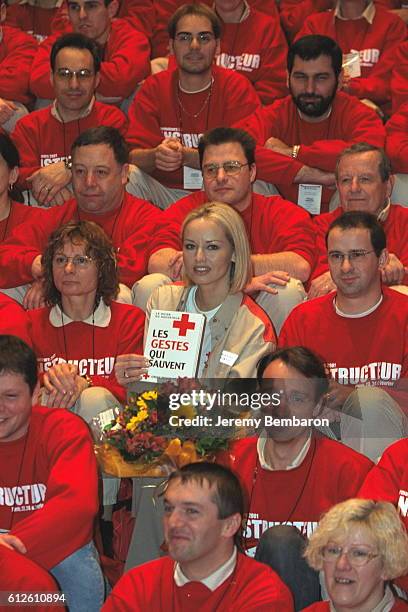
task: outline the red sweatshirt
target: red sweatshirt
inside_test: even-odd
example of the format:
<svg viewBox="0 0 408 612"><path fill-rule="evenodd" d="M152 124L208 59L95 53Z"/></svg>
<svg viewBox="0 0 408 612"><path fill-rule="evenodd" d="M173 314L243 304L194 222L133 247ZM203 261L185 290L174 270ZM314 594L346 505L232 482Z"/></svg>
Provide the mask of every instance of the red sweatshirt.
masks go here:
<svg viewBox="0 0 408 612"><path fill-rule="evenodd" d="M28 221L30 218L33 219L37 216L37 209L12 200L10 211L8 217L0 221L0 243L10 236L15 227L21 223Z"/></svg>
<svg viewBox="0 0 408 612"><path fill-rule="evenodd" d="M124 20L119 19L112 21L109 37L104 49L103 58L100 74L100 83L97 89L97 93L105 97L116 96L122 98L128 97L135 91L137 84L145 78L150 72L149 55L150 51L148 41L142 33L138 32ZM72 32L72 26L68 24L64 31L50 36L40 45L32 66L30 82L30 88L38 98L54 99L54 91L49 79L50 67L50 53L53 44L62 33Z"/></svg>
<svg viewBox="0 0 408 612"><path fill-rule="evenodd" d="M392 111L395 112L404 104L408 103L408 40L400 45L398 49L395 50L394 57L391 80Z"/></svg>
<svg viewBox="0 0 408 612"><path fill-rule="evenodd" d="M29 103L33 99L29 92L29 83L31 66L37 50L37 42L33 37L15 28L3 25L0 29L0 97L9 100L20 102L24 104Z"/></svg>
<svg viewBox="0 0 408 612"><path fill-rule="evenodd" d="M298 32L302 27L306 19L312 14L327 10L333 8L333 0L281 0L279 4L280 12L280 17L282 26L287 35L289 41L293 40Z"/></svg>
<svg viewBox="0 0 408 612"><path fill-rule="evenodd" d="M389 120L386 124L386 131L387 135L386 142L386 152L390 159L393 171L403 173L408 173L408 100Z"/></svg>
<svg viewBox="0 0 408 612"><path fill-rule="evenodd" d="M129 127L127 139L132 148L153 148L160 144L164 138L171 137L179 138L184 146L197 148L199 138L206 130L221 126L229 126L255 111L259 106L259 98L248 80L234 71L214 66L213 71L214 80L211 89L197 94L186 94L178 89L178 70L166 70L149 77L141 87L129 110ZM183 188L182 169L174 172L166 172L154 171L153 176L166 186L176 188ZM196 118L192 115L200 108L204 109Z"/></svg>
<svg viewBox="0 0 408 612"><path fill-rule="evenodd" d="M330 612L331 608L330 607L330 601L323 601L321 602L317 602L303 609L302 612ZM391 612L408 612L408 603L400 598L396 598L396 600L390 611Z"/></svg>
<svg viewBox="0 0 408 612"><path fill-rule="evenodd" d="M279 347L302 345L310 349L322 358L334 379L343 384L369 384L373 382L385 388L393 385L397 379L408 377L408 296L383 286L383 301L373 313L361 318L346 318L336 314L333 303L333 293L303 303L293 309L283 325L279 338Z"/></svg>
<svg viewBox="0 0 408 612"><path fill-rule="evenodd" d="M258 145L256 154L257 178L274 183L285 198L296 203L298 199L298 185L291 184L289 180L282 182L275 171L276 156L294 178L301 166L305 165L334 173L337 158L342 151L354 143L363 141L378 146L384 146L385 130L377 114L354 97L338 91L333 103L331 115L320 123L308 122L301 119L291 96L287 97L257 111L245 119L238 122L232 127L241 127L253 135ZM262 146L270 136L278 138L290 146L301 145L296 159L269 150ZM327 211L329 201L333 194L332 190L323 188L321 212Z"/></svg>
<svg viewBox="0 0 408 612"><path fill-rule="evenodd" d="M116 16L128 21L130 25L144 34L149 39L151 38L155 24L155 9L153 5L153 0L121 0L119 10ZM63 31L69 21L68 12L65 0L60 8L59 8L52 21L52 31Z"/></svg>
<svg viewBox="0 0 408 612"><path fill-rule="evenodd" d="M51 163L62 161L70 154L72 144L81 133L90 128L105 125L115 127L125 136L127 125L127 119L123 112L114 106L98 102L94 102L91 112L85 117L64 123L55 118L50 106L33 112L23 117L17 122L12 136L20 153L20 166L19 185L23 188L29 188L25 180L41 167L46 166Z"/></svg>
<svg viewBox="0 0 408 612"><path fill-rule="evenodd" d="M307 18L296 38L311 34L319 34L328 36L337 42L344 54L353 50L358 51L360 56L361 76L351 79L349 86L349 93L360 98L368 98L377 103L383 103L387 101L389 92L384 93L383 89L378 89L378 80L387 74L382 65L383 54L407 39L407 28L401 18L387 10L380 7L376 7L372 25L364 17L354 20L342 20L334 16L332 11L312 15Z"/></svg>
<svg viewBox="0 0 408 612"><path fill-rule="evenodd" d="M228 452L221 455L221 461L233 470L240 478L248 503L248 518L243 535L244 548L253 554L263 532L270 527L284 523L296 526L308 538L316 527L321 515L335 504L355 496L365 477L373 465L369 459L339 442L334 441L322 436L314 436L307 454L299 466L290 470L264 470L259 463L256 437L246 438L233 443Z"/></svg>
<svg viewBox="0 0 408 612"><path fill-rule="evenodd" d="M408 530L408 438L404 438L390 445L383 453L378 463L374 466L365 479L359 492L359 497L370 499L392 502L398 509L405 525Z"/></svg>
<svg viewBox="0 0 408 612"><path fill-rule="evenodd" d="M168 55L169 50L168 45L169 41L167 31L167 25L172 14L181 6L185 4L185 0L154 0L156 16L156 21L152 41L152 58ZM261 11L265 14L275 17L279 16L275 0L247 0L250 7L254 7L257 11ZM213 6L214 0L202 0L203 3L211 7ZM257 31L255 36L258 36Z"/></svg>
<svg viewBox="0 0 408 612"><path fill-rule="evenodd" d="M51 574L32 561L24 555L0 545L0 587L1 591L17 592L49 592L58 593L58 588L56 583ZM66 610L65 606L61 605L56 607L44 604L39 604L30 606L24 606L25 612L58 612L58 610ZM10 606L4 606L0 605L0 612L10 612Z"/></svg>
<svg viewBox="0 0 408 612"><path fill-rule="evenodd" d="M222 23L221 52L216 59L218 65L235 70L245 76L251 81L260 97L262 104L270 104L276 99L287 95L286 78L286 67L287 44L280 26L279 17L270 16L251 8L248 17L239 23Z"/></svg>
<svg viewBox="0 0 408 612"><path fill-rule="evenodd" d="M278 196L265 197L254 193L249 207L242 212L238 211L245 225L250 243L251 253L256 254L269 254L287 251L294 252L301 256L313 267L315 252L314 230L309 215L303 210ZM180 235L182 223L189 212L206 202L208 198L202 190L188 196L171 205L161 216L158 230L155 234L151 247L151 254L163 248L182 249Z"/></svg>
<svg viewBox="0 0 408 612"><path fill-rule="evenodd" d="M146 612L150 610L156 612L188 612L195 610L202 612L233 612L237 610L241 612L292 612L294 608L291 595L288 589L273 570L265 565L238 553L236 569L218 588L212 591L199 581L192 581L178 588L173 580L175 563L170 557L164 557L139 566L126 573L117 584L102 608L102 612Z"/></svg>
<svg viewBox="0 0 408 612"><path fill-rule="evenodd" d="M22 224L16 228L8 239L0 245L0 287L14 287L32 281L31 266L35 257L43 253L47 244L50 234L57 228L71 220L82 220L93 221L99 225L112 240L114 246L118 252L118 261L120 281L131 286L147 272L147 249L151 235L154 231L159 211L156 207L149 203L125 192L121 206L114 210L104 214L86 213L78 210L77 202L74 198L62 205L46 210L36 209L36 218Z"/></svg>
<svg viewBox="0 0 408 612"><path fill-rule="evenodd" d="M57 6L61 0L55 0L55 8L44 8L40 6L25 4L10 4L7 9L7 14L6 23L21 30L34 35L38 40L42 40L53 32L52 21L58 10Z"/></svg>
<svg viewBox="0 0 408 612"><path fill-rule="evenodd" d="M27 557L47 569L52 568L92 539L93 523L98 510L97 471L92 440L87 427L81 418L64 409L52 409L35 406L32 411L28 433L17 441L0 442L0 528L7 530L22 540L27 549Z"/></svg>
<svg viewBox="0 0 408 612"><path fill-rule="evenodd" d="M31 346L31 342L28 330L27 312L14 300L10 298L6 295L0 292L0 334L11 334L19 337Z"/></svg>
<svg viewBox="0 0 408 612"><path fill-rule="evenodd" d="M397 507L405 526L408 531L408 438L404 438L389 446L383 453L379 461L368 474L359 492L359 497L371 499L391 502ZM396 579L396 583L408 593L408 575Z"/></svg>
<svg viewBox="0 0 408 612"><path fill-rule="evenodd" d="M408 208L392 203L387 219L382 225L386 235L387 245L388 251L396 255L404 265L408 267ZM316 235L317 264L311 278L315 278L328 271L327 252L325 237L331 223L343 214L344 210L340 207L331 212L317 216L313 219ZM404 284L408 284L408 278L404 277Z"/></svg>
<svg viewBox="0 0 408 612"><path fill-rule="evenodd" d="M132 353L143 354L144 314L138 307L122 303L112 302L110 306L111 312L111 318L109 324L104 327L90 324L79 321L73 321L56 328L50 321L50 307L46 307L28 311L29 332L33 349L36 354L40 374L43 373L56 364L67 362L77 364L79 376L88 375L92 380L94 386L101 386L109 390L123 403L126 398L126 390L117 382L114 370L114 364L118 355Z"/></svg>

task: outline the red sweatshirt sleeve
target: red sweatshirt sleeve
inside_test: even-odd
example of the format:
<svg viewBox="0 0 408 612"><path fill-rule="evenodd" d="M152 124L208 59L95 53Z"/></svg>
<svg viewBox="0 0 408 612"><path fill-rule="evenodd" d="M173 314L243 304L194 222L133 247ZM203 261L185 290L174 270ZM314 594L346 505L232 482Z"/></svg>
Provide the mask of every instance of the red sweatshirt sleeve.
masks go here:
<svg viewBox="0 0 408 612"><path fill-rule="evenodd" d="M64 222L70 220L70 216L65 217L67 210L66 206L62 207L57 207L47 210L38 209L38 219L28 221L17 226L7 240L0 244L0 287L5 288L15 287L19 285L28 283L32 281L32 277L31 268L33 260L42 253L47 243L48 237L53 230Z"/></svg>
<svg viewBox="0 0 408 612"><path fill-rule="evenodd" d="M40 129L37 123L37 117L36 113L31 113L21 118L16 124L12 136L20 155L20 163L18 183L23 189L27 188L27 178L40 168Z"/></svg>
<svg viewBox="0 0 408 612"><path fill-rule="evenodd" d="M408 102L402 106L398 112L393 115L386 125L386 131L387 135L386 144L386 152L390 159L392 166L394 172L408 173Z"/></svg>
<svg viewBox="0 0 408 612"><path fill-rule="evenodd" d="M399 107L408 102L408 40L400 45L398 50L393 51L390 55L392 62L391 88L392 102L392 111L395 112L399 109Z"/></svg>
<svg viewBox="0 0 408 612"><path fill-rule="evenodd" d="M113 315L116 317L117 328L112 329L112 333L116 334L119 339L117 350L117 356L130 353L143 354L143 342L145 319L145 313L136 306L112 303L111 307ZM92 380L93 386L100 386L107 389L122 403L126 402L127 390L117 381L114 370L108 378L96 375L91 376Z"/></svg>
<svg viewBox="0 0 408 612"><path fill-rule="evenodd" d="M319 140L310 145L301 144L298 154L298 160L309 166L330 172L334 171L339 154L346 148L357 142L366 142L381 147L385 144L385 130L379 117L374 111L351 96L337 94L337 102L342 104L341 112L337 112L337 120L341 125L343 138L337 139Z"/></svg>
<svg viewBox="0 0 408 612"><path fill-rule="evenodd" d="M268 149L263 146L266 141L272 134L269 130L269 126L273 126L277 119L275 111L275 104L262 108L260 108L253 113L242 120L237 122L233 127L242 128L253 136L257 143L256 152L257 175L259 179L274 183L292 183L297 174L304 164L295 159L280 154Z"/></svg>
<svg viewBox="0 0 408 612"><path fill-rule="evenodd" d="M266 47L261 51L261 66L257 73L257 77L254 85L263 105L270 104L276 99L287 95L286 76L286 68L287 44L283 33L280 26L278 17L275 24L271 20L269 29L271 36Z"/></svg>
<svg viewBox="0 0 408 612"><path fill-rule="evenodd" d="M290 40L294 38L296 34L300 31L307 17L313 14L329 9L333 7L333 0L281 0L280 5L280 17L282 25Z"/></svg>
<svg viewBox="0 0 408 612"><path fill-rule="evenodd" d="M29 83L30 71L33 60L37 50L37 43L34 37L9 26L3 26L3 38L0 44L0 53L2 57L0 64L0 94L2 98L25 103L29 102L31 98L29 94Z"/></svg>
<svg viewBox="0 0 408 612"><path fill-rule="evenodd" d="M127 136L127 140L132 147L139 148L152 148L160 144L163 138L160 130L159 111L157 104L160 99L159 88L160 84L155 74L153 75L144 82L129 109L129 124Z"/></svg>
<svg viewBox="0 0 408 612"><path fill-rule="evenodd" d="M98 509L98 493L97 470L92 441L86 424L80 418L65 411L57 409L46 420L44 424L47 429L46 446L43 450L48 458L50 469L44 506L16 524L11 533L20 538L26 547L29 558L47 569L54 567L67 556L90 541L93 521Z"/></svg>
<svg viewBox="0 0 408 612"><path fill-rule="evenodd" d="M0 334L10 334L18 336L29 345L31 346L31 340L28 331L27 313L18 303L0 292Z"/></svg>
<svg viewBox="0 0 408 612"><path fill-rule="evenodd" d="M30 78L30 89L38 98L49 99L54 99L54 90L50 81L50 55L52 46L59 36L64 33L70 31L69 25L65 31L48 37L40 44L32 64Z"/></svg>
<svg viewBox="0 0 408 612"><path fill-rule="evenodd" d="M137 84L147 77L150 72L150 65L149 61L150 47L147 38L140 32L131 27L126 21L119 19L112 22L110 34L100 72L101 79L97 91L104 96L118 96L125 98L131 95L135 91Z"/></svg>
<svg viewBox="0 0 408 612"><path fill-rule="evenodd" d="M114 244L120 244L120 249L118 255L118 262L120 281L130 287L138 280L147 273L147 265L149 253L149 248L152 238L155 234L157 224L162 214L160 210L148 202L134 197L129 194L125 194L126 213L123 217L123 227L118 227L118 234L121 233L121 237L112 236Z"/></svg>
<svg viewBox="0 0 408 612"><path fill-rule="evenodd" d="M148 39L150 39L154 30L156 18L154 5L152 0L122 0L118 15L120 17L128 21L129 24L137 30L145 34Z"/></svg>

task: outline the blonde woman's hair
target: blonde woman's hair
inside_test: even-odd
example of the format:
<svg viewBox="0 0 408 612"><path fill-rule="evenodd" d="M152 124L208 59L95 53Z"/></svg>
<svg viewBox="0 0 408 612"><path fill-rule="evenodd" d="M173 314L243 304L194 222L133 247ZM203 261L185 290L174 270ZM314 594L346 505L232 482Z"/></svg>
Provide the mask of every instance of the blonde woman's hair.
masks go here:
<svg viewBox="0 0 408 612"><path fill-rule="evenodd" d="M190 212L184 221L181 232L181 238L183 243L186 228L192 221L202 218L208 219L221 226L234 251L234 260L231 264L230 283L230 293L234 293L242 291L252 277L252 268L250 247L245 226L240 215L229 205L217 202L209 202ZM186 285L192 285L191 279L185 274L185 281Z"/></svg>
<svg viewBox="0 0 408 612"><path fill-rule="evenodd" d="M321 570L323 565L322 550L330 540L346 534L353 527L365 527L370 533L375 543L382 561L384 573L388 581L408 573L408 535L394 506L388 502L380 502L364 499L350 499L332 507L323 517L315 532L311 536L305 552L305 556L310 566L316 570Z"/></svg>

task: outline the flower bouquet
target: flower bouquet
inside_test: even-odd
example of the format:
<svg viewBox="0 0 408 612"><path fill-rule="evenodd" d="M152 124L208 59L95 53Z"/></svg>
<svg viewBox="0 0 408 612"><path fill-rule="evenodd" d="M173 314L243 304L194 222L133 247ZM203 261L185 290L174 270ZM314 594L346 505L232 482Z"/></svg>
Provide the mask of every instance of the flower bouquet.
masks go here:
<svg viewBox="0 0 408 612"><path fill-rule="evenodd" d="M209 433L183 424L198 414L198 409L192 406L182 406L175 410L169 408L169 396L172 390L180 388L180 384L167 383L159 390L144 391L140 394L130 394L128 403L110 423L104 427L102 444L97 445L96 450L98 461L103 471L117 477L158 476L165 476L175 469L188 463L211 458L217 451L228 447L228 437L215 437Z"/></svg>

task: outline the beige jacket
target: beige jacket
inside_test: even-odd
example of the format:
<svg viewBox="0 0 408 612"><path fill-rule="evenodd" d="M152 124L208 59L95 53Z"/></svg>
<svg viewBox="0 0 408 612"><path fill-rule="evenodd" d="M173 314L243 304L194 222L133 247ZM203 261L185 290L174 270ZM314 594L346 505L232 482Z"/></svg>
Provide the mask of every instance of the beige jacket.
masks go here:
<svg viewBox="0 0 408 612"><path fill-rule="evenodd" d="M213 347L201 378L251 378L256 377L256 368L260 359L274 350L276 346L276 336L271 321L263 310L249 297L240 292L228 296L209 324L211 332L212 347ZM171 284L157 288L152 294L147 304L146 317L145 337L150 317L150 313L152 309L181 311L185 310L188 293L191 288L180 285ZM223 351L227 351L238 356L232 366L220 361Z"/></svg>

